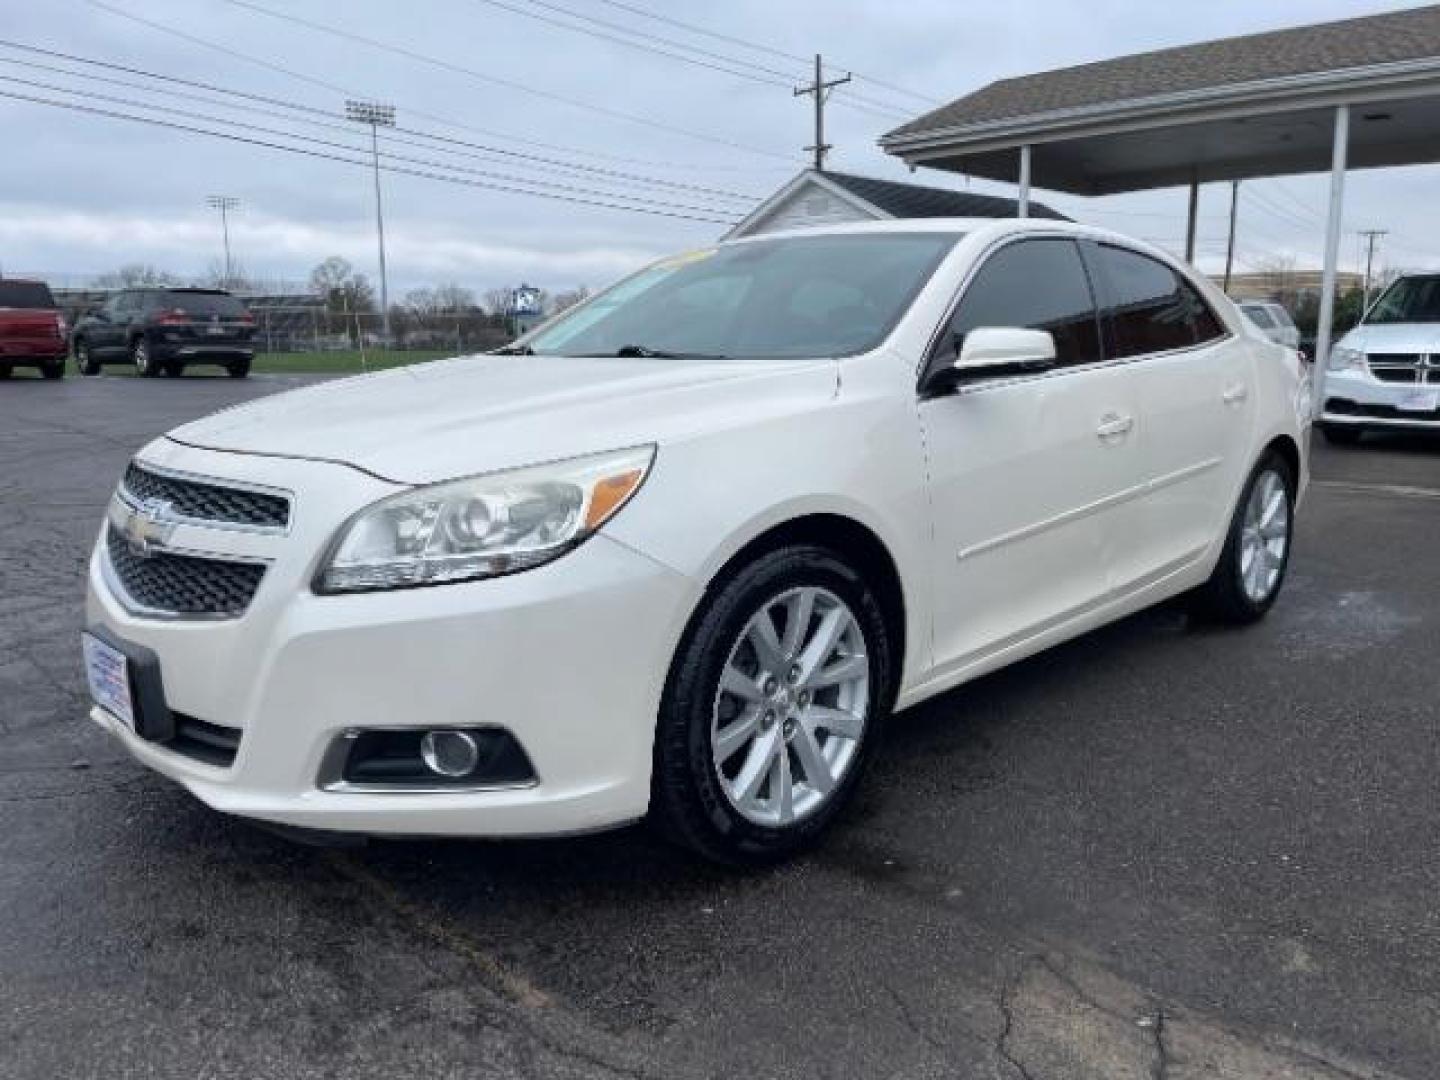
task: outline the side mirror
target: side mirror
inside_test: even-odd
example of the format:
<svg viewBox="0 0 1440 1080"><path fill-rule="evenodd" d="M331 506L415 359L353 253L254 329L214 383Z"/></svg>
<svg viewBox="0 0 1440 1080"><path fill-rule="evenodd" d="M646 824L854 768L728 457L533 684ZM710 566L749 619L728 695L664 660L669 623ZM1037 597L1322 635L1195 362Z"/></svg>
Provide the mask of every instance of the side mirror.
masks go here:
<svg viewBox="0 0 1440 1080"><path fill-rule="evenodd" d="M930 385L933 391L943 392L965 383L986 379L1006 377L1045 371L1055 366L1056 350L1053 335L1047 331L1018 328L1001 328L981 327L972 330L956 341L957 357L951 365L936 372Z"/></svg>

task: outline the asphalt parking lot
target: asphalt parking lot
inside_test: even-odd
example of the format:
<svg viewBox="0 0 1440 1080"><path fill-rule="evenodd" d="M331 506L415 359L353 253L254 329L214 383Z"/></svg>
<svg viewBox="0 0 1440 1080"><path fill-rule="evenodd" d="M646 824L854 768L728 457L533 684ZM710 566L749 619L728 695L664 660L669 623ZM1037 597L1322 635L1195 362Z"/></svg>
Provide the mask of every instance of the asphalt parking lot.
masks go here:
<svg viewBox="0 0 1440 1080"><path fill-rule="evenodd" d="M1147 612L902 715L858 808L820 852L776 871L741 876L701 865L637 829L577 840L501 844L388 842L357 849L304 848L215 813L133 763L87 720L78 658L84 564L110 490L129 455L152 436L195 415L294 384L281 379L79 380L0 383L0 1011L0 1077L988 1077L1021 1079L1086 1077L1432 1077L1440 1068L1440 740L1437 736L1440 640L1440 440L1388 439L1343 452L1319 446L1287 592L1265 624L1240 632L1192 626L1178 607Z"/></svg>

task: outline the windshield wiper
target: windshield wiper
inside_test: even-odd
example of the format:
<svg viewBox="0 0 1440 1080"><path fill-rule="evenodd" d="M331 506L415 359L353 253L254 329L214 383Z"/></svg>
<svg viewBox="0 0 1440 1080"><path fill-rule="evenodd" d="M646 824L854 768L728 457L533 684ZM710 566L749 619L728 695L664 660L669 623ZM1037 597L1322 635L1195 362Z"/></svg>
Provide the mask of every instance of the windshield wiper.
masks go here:
<svg viewBox="0 0 1440 1080"><path fill-rule="evenodd" d="M492 351L492 355L521 355L530 356L535 355L534 350L528 345L512 345L497 349Z"/></svg>
<svg viewBox="0 0 1440 1080"><path fill-rule="evenodd" d="M685 352L674 352L655 349L642 344L626 344L617 349L614 355L619 358L653 358L676 359L712 359L721 360L729 358L719 354L709 354Z"/></svg>

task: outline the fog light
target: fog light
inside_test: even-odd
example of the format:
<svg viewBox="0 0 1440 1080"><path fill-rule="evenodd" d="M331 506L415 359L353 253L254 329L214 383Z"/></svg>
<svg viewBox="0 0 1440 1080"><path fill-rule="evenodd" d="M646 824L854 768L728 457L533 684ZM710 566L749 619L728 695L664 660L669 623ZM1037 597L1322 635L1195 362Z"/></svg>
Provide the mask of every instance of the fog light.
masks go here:
<svg viewBox="0 0 1440 1080"><path fill-rule="evenodd" d="M438 730L426 732L422 737L420 745L421 758L430 770L439 775L452 778L468 776L475 770L479 760L479 749L474 737L465 731Z"/></svg>

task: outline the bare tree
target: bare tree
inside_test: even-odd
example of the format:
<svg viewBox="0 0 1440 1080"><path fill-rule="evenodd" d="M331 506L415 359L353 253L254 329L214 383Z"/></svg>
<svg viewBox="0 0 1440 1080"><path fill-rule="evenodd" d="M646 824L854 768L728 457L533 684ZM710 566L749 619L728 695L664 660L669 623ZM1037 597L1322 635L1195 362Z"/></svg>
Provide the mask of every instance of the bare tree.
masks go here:
<svg viewBox="0 0 1440 1080"><path fill-rule="evenodd" d="M465 288L454 282L442 284L433 290L434 299L437 311L452 312L462 312L475 308L475 294L469 289Z"/></svg>
<svg viewBox="0 0 1440 1080"><path fill-rule="evenodd" d="M149 264L131 263L122 266L114 271L97 276L94 280L94 285L99 288L126 288L176 285L181 281L178 276Z"/></svg>
<svg viewBox="0 0 1440 1080"><path fill-rule="evenodd" d="M310 287L313 292L325 298L327 309L331 311L367 312L374 310L374 292L365 275L356 272L348 261L338 256L330 256L313 269L310 278Z"/></svg>
<svg viewBox="0 0 1440 1080"><path fill-rule="evenodd" d="M555 294L551 307L551 313L557 313L562 312L588 299L591 294L591 290L587 286L581 285L574 289L560 292Z"/></svg>
<svg viewBox="0 0 1440 1080"><path fill-rule="evenodd" d="M499 287L486 290L483 296L483 306L487 314L494 316L503 315L509 311L511 301L512 289L508 287Z"/></svg>

